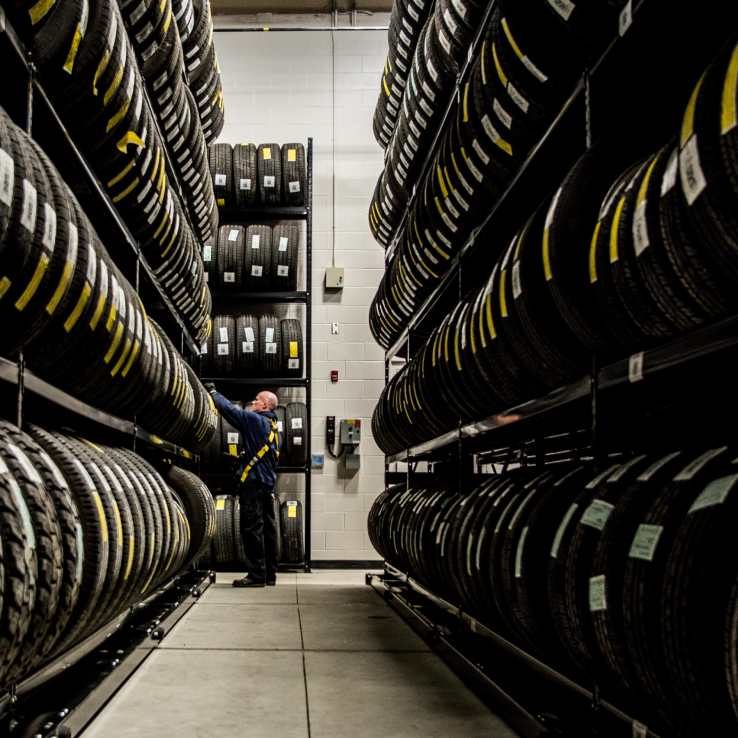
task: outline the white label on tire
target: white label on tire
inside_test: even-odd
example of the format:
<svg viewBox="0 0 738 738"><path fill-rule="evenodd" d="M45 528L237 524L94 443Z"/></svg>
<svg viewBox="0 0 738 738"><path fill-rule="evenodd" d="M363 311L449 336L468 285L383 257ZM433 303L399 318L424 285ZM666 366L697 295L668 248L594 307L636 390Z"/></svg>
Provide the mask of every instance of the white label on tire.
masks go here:
<svg viewBox="0 0 738 738"><path fill-rule="evenodd" d="M632 230L634 242L634 248L637 258L650 244L645 213L646 214L647 200L643 200L637 207L634 214L632 226Z"/></svg>
<svg viewBox="0 0 738 738"><path fill-rule="evenodd" d="M426 66L429 73L435 84L438 78L438 73L435 67L430 59L426 59Z"/></svg>
<svg viewBox="0 0 738 738"><path fill-rule="evenodd" d="M622 37L632 24L633 20L632 11L632 0L629 0L619 15L619 35Z"/></svg>
<svg viewBox="0 0 738 738"><path fill-rule="evenodd" d="M466 13L466 8L460 0L452 0L452 4L459 15L462 19L465 19Z"/></svg>
<svg viewBox="0 0 738 738"><path fill-rule="evenodd" d="M472 144L473 148L482 161L485 166L490 162L490 158L482 148L478 142L476 138L475 138Z"/></svg>
<svg viewBox="0 0 738 738"><path fill-rule="evenodd" d="M299 369L299 359L293 358L288 360L288 368L291 369Z"/></svg>
<svg viewBox="0 0 738 738"><path fill-rule="evenodd" d="M696 133L690 137L680 154L679 159L679 169L682 188L688 203L691 206L707 185L707 181L701 168Z"/></svg>
<svg viewBox="0 0 738 738"><path fill-rule="evenodd" d="M607 609L605 593L605 575L598 575L600 576L591 577L589 581L589 607L591 612L603 611Z"/></svg>
<svg viewBox="0 0 738 738"><path fill-rule="evenodd" d="M245 330L245 334L246 340L250 342L254 342L255 340L255 336L254 331L252 327L246 327Z"/></svg>
<svg viewBox="0 0 738 738"><path fill-rule="evenodd" d="M246 341L242 342L242 353L254 353L254 342L252 341Z"/></svg>
<svg viewBox="0 0 738 738"><path fill-rule="evenodd" d="M678 158L677 149L674 149L671 155L662 179L661 194L662 198L665 195L675 186L676 182L678 167Z"/></svg>
<svg viewBox="0 0 738 738"><path fill-rule="evenodd" d="M251 274L252 277L261 277L263 272L263 267L261 266L252 265Z"/></svg>
<svg viewBox="0 0 738 738"><path fill-rule="evenodd" d="M225 283L234 283L235 281L235 272L224 272L223 278Z"/></svg>
<svg viewBox="0 0 738 738"><path fill-rule="evenodd" d="M227 433L227 443L230 444L237 444L239 439L239 434L237 433L229 433L231 432Z"/></svg>
<svg viewBox="0 0 738 738"><path fill-rule="evenodd" d="M231 242L236 242L238 238L238 233L239 233L237 229L231 229L229 233L228 240Z"/></svg>
<svg viewBox="0 0 738 738"><path fill-rule="evenodd" d="M288 247L288 237L287 237L281 236L279 242L278 250L282 252L286 252Z"/></svg>
<svg viewBox="0 0 738 738"><path fill-rule="evenodd" d="M512 123L512 116L504 110L504 109L497 99L496 97L493 103L493 109L496 115L502 124L510 130Z"/></svg>
<svg viewBox="0 0 738 738"><path fill-rule="evenodd" d="M207 283L209 283L209 275L206 271L203 276L204 276L204 281Z"/></svg>
<svg viewBox="0 0 738 738"><path fill-rule="evenodd" d="M221 327L219 330L220 341L223 342L228 342L228 332L226 327Z"/></svg>
<svg viewBox="0 0 738 738"><path fill-rule="evenodd" d="M282 421L277 421L277 428L278 432L282 433L283 431L283 425Z"/></svg>
<svg viewBox="0 0 738 738"><path fill-rule="evenodd" d="M512 277L512 286L513 298L516 299L519 297L522 291L520 280L520 262L516 261L513 265L511 279Z"/></svg>
<svg viewBox="0 0 738 738"><path fill-rule="evenodd" d="M652 561L661 534L663 530L662 526L647 524L640 524L632 542L630 550L628 554L630 558L636 558L647 561Z"/></svg>
<svg viewBox="0 0 738 738"><path fill-rule="evenodd" d="M422 82L422 88L425 94L430 100L431 102L435 102L435 93L425 81Z"/></svg>
<svg viewBox="0 0 738 738"><path fill-rule="evenodd" d="M295 181L293 182L289 182L289 192L294 193L299 192L300 190L300 185L299 181Z"/></svg>
<svg viewBox="0 0 738 738"><path fill-rule="evenodd" d="M297 417L299 418L292 418L291 421L291 428L294 429L302 429L303 425L302 424L302 418Z"/></svg>
<svg viewBox="0 0 738 738"><path fill-rule="evenodd" d="M289 267L285 265L278 265L278 276L283 276L285 277L289 275Z"/></svg>
<svg viewBox="0 0 738 738"><path fill-rule="evenodd" d="M227 343L219 343L217 346L217 355L228 355L229 351L229 348Z"/></svg>
<svg viewBox="0 0 738 738"><path fill-rule="evenodd" d="M603 530L608 518L614 507L613 505L602 500L593 500L583 514L580 520L581 524L594 528L600 531Z"/></svg>
<svg viewBox="0 0 738 738"><path fill-rule="evenodd" d="M575 8L575 4L569 0L547 0L551 6L563 19L567 21Z"/></svg>
<svg viewBox="0 0 738 738"><path fill-rule="evenodd" d="M276 342L267 342L266 345L266 353L269 354L276 354L277 352L277 346Z"/></svg>
<svg viewBox="0 0 738 738"><path fill-rule="evenodd" d="M274 328L266 328L265 333L265 340L268 344L274 341Z"/></svg>
<svg viewBox="0 0 738 738"><path fill-rule="evenodd" d="M408 5L406 9L415 22L419 22L419 15L411 5Z"/></svg>
<svg viewBox="0 0 738 738"><path fill-rule="evenodd" d="M643 374L644 352L640 352L629 356L629 382L634 383L643 380Z"/></svg>
<svg viewBox="0 0 738 738"><path fill-rule="evenodd" d="M302 437L294 437L292 440L293 445L302 445Z"/></svg>
<svg viewBox="0 0 738 738"><path fill-rule="evenodd" d="M410 47L412 45L412 41L411 40L407 35L404 30L400 29L400 38L406 46Z"/></svg>
<svg viewBox="0 0 738 738"><path fill-rule="evenodd" d="M27 179L23 179L23 198L21 219L21 223L28 231L33 231L35 227L37 200L37 193L35 188Z"/></svg>
<svg viewBox="0 0 738 738"><path fill-rule="evenodd" d="M224 174L215 174L215 185L218 186L225 186L226 184L226 175Z"/></svg>
<svg viewBox="0 0 738 738"><path fill-rule="evenodd" d="M203 262L212 262L212 245L205 245L203 248Z"/></svg>
<svg viewBox="0 0 738 738"><path fill-rule="evenodd" d="M529 106L528 102L511 83L508 82L507 91L511 98L515 103L523 112L527 114Z"/></svg>
<svg viewBox="0 0 738 738"><path fill-rule="evenodd" d="M13 195L14 173L14 160L8 153L0 148L0 200L10 207Z"/></svg>
<svg viewBox="0 0 738 738"><path fill-rule="evenodd" d="M451 53L451 47L449 39L446 36L443 30L439 28L438 33L438 37L441 44L445 52L450 55Z"/></svg>
<svg viewBox="0 0 738 738"><path fill-rule="evenodd" d="M452 35L455 36L457 28L457 24L452 17L448 8L446 8L443 17L445 23Z"/></svg>
<svg viewBox="0 0 738 738"><path fill-rule="evenodd" d="M44 233L42 241L47 250L53 251L56 237L56 214L54 209L47 203L45 203L45 216Z"/></svg>
<svg viewBox="0 0 738 738"><path fill-rule="evenodd" d="M693 503L687 513L690 514L704 508L724 503L738 478L738 474L734 474L711 481L698 496Z"/></svg>
<svg viewBox="0 0 738 738"><path fill-rule="evenodd" d="M275 176L264 176L264 187L267 188L274 188L275 186Z"/></svg>
<svg viewBox="0 0 738 738"><path fill-rule="evenodd" d="M208 352L208 347L207 343L206 343L202 345L200 351L201 355L206 355Z"/></svg>
<svg viewBox="0 0 738 738"><path fill-rule="evenodd" d="M241 178L239 181L240 190L245 191L250 191L251 189L251 179L249 178Z"/></svg>
<svg viewBox="0 0 738 738"><path fill-rule="evenodd" d="M524 55L520 59L523 64L539 81L544 82L548 81L548 76L546 75L539 69L536 66L528 57Z"/></svg>
<svg viewBox="0 0 738 738"><path fill-rule="evenodd" d="M252 236L251 248L254 249L259 249L260 247L260 234L256 234Z"/></svg>

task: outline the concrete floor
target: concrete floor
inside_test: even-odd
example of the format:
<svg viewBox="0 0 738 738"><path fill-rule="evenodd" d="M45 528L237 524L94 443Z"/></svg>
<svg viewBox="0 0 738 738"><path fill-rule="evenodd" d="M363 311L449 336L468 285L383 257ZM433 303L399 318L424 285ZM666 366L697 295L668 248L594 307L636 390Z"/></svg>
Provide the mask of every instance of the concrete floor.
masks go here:
<svg viewBox="0 0 738 738"><path fill-rule="evenodd" d="M252 590L234 589L229 582L242 574L219 574L219 582L210 587L88 728L83 738L127 738L204 738L248 735L255 738L445 738L462 735L466 738L515 738L516 734L480 702L375 591L364 584L364 572L319 570L311 574L280 574L277 587Z"/></svg>

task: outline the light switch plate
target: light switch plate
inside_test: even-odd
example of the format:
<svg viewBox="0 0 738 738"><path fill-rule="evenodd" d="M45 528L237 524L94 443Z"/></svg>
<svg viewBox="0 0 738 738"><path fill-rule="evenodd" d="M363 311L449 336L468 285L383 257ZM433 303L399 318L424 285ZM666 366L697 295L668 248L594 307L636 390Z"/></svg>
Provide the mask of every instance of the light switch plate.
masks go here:
<svg viewBox="0 0 738 738"><path fill-rule="evenodd" d="M332 323L331 326L332 330L332 334L335 335L339 333L339 324L337 323Z"/></svg>
<svg viewBox="0 0 738 738"><path fill-rule="evenodd" d="M326 271L326 289L340 289L344 287L344 268L329 267Z"/></svg>

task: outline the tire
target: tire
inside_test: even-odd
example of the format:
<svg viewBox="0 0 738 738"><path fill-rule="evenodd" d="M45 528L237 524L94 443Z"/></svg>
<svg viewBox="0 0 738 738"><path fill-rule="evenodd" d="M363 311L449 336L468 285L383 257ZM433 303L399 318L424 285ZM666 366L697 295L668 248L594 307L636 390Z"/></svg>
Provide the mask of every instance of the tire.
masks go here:
<svg viewBox="0 0 738 738"><path fill-rule="evenodd" d="M233 146L233 172L234 204L238 207L250 207L256 204L258 197L257 180L258 182L256 146L246 142Z"/></svg>
<svg viewBox="0 0 738 738"><path fill-rule="evenodd" d="M306 170L304 145L297 143L282 144L281 152L282 184L285 205L292 206L304 206L306 201Z"/></svg>
<svg viewBox="0 0 738 738"><path fill-rule="evenodd" d="M234 376L236 367L236 322L234 317L223 315L213 317L213 370L216 377L227 377Z"/></svg>
<svg viewBox="0 0 738 738"><path fill-rule="evenodd" d="M282 559L285 563L296 564L303 563L304 557L302 506L299 501L284 501L281 506L280 519L281 549Z"/></svg>
<svg viewBox="0 0 738 738"><path fill-rule="evenodd" d="M261 204L266 205L281 205L283 200L282 189L281 154L279 144L260 144L257 148L257 161L258 185Z"/></svg>
<svg viewBox="0 0 738 738"><path fill-rule="evenodd" d="M236 320L236 364L238 376L245 377L252 377L259 376L261 369L259 330L259 319L252 315L241 315Z"/></svg>
<svg viewBox="0 0 738 738"><path fill-rule="evenodd" d="M230 207L233 203L233 191L234 187L233 170L233 152L230 144L214 144L208 148L209 155L210 171L213 183L213 189L216 200L218 206Z"/></svg>
<svg viewBox="0 0 738 738"><path fill-rule="evenodd" d="M238 291L244 287L243 267L246 231L242 226L230 225L224 225L219 228L218 237L218 247L217 266L219 278L218 285L221 290Z"/></svg>
<svg viewBox="0 0 738 738"><path fill-rule="evenodd" d="M215 557L215 561L220 564L231 564L234 560L233 514L233 498L229 495L218 495L215 499L216 517L215 536L214 534L213 546Z"/></svg>
<svg viewBox="0 0 738 738"><path fill-rule="evenodd" d="M282 376L289 377L302 377L303 373L303 347L302 330L300 321L296 319L286 319L281 321L281 356Z"/></svg>
<svg viewBox="0 0 738 738"><path fill-rule="evenodd" d="M305 466L307 462L307 451L309 443L309 432L306 405L300 402L291 402L286 407L285 429L283 433L285 457L284 464L288 466Z"/></svg>
<svg viewBox="0 0 738 738"><path fill-rule="evenodd" d="M280 321L275 315L264 315L259 320L259 340L260 344L259 349L261 360L261 368L262 376L267 377L276 377L280 375L281 363L281 355L280 351L281 339Z"/></svg>
<svg viewBox="0 0 738 738"><path fill-rule="evenodd" d="M272 228L265 225L250 225L246 230L244 245L243 288L248 291L266 291L272 288Z"/></svg>
<svg viewBox="0 0 738 738"><path fill-rule="evenodd" d="M237 495L232 498L233 512L233 529L234 551L234 563L247 563L243 540L241 533L240 512L240 499Z"/></svg>
<svg viewBox="0 0 738 738"><path fill-rule="evenodd" d="M298 261L300 230L299 224L294 223L275 225L272 234L271 269L271 289L278 291L295 291L297 287Z"/></svg>

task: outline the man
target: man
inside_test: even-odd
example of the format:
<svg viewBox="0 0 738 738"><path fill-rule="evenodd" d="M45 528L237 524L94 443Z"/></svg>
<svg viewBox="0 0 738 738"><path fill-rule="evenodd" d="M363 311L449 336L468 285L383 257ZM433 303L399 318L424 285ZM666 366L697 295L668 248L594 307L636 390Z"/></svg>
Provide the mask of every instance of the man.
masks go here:
<svg viewBox="0 0 738 738"><path fill-rule="evenodd" d="M244 446L243 460L239 466L237 478L240 507L240 519L241 531L247 563L247 577L232 582L234 587L262 587L276 584L277 562L277 537L273 503L273 493L276 480L276 468L280 442L274 411L278 404L278 399L274 393L267 391L260 392L253 401L250 410L239 409L217 391L211 382L204 386L209 391L218 410L229 423L241 433Z"/></svg>

